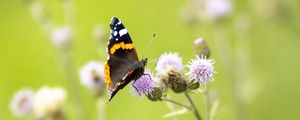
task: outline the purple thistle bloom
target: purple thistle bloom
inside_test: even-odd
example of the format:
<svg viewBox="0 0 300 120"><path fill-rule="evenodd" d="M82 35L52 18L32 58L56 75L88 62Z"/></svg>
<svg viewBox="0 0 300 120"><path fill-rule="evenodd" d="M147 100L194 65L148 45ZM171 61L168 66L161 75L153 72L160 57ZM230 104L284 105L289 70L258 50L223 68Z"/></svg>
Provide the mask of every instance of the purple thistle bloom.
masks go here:
<svg viewBox="0 0 300 120"><path fill-rule="evenodd" d="M221 18L227 16L231 13L232 9L232 5L230 0L209 0L205 5L205 11L208 16L209 17L214 19Z"/></svg>
<svg viewBox="0 0 300 120"><path fill-rule="evenodd" d="M80 77L80 81L82 85L86 86L88 89L93 90L102 90L102 88L104 84L104 66L102 62L92 61L90 61L81 68L79 73Z"/></svg>
<svg viewBox="0 0 300 120"><path fill-rule="evenodd" d="M59 47L63 47L67 42L69 42L72 37L72 32L70 27L66 26L62 26L62 27L55 28L52 34L52 40L55 45Z"/></svg>
<svg viewBox="0 0 300 120"><path fill-rule="evenodd" d="M18 91L14 96L14 97L11 102L11 105L10 106L12 111L14 115L19 116L27 116L31 114L32 113L34 98L35 94L34 93L31 89L25 89Z"/></svg>
<svg viewBox="0 0 300 120"><path fill-rule="evenodd" d="M212 78L215 73L214 68L213 66L214 62L213 60L208 60L204 57L199 58L201 57L196 56L196 58L191 60L189 63L189 65L187 65L189 68L190 69L188 73L185 74L192 80L198 81L200 85L203 83L207 84Z"/></svg>
<svg viewBox="0 0 300 120"><path fill-rule="evenodd" d="M141 96L144 94L148 95L151 94L151 93L154 89L156 85L155 81L153 80L155 79L149 69L146 69L145 74L140 77L140 78L133 82L132 87L133 91L137 93L140 97Z"/></svg>
<svg viewBox="0 0 300 120"><path fill-rule="evenodd" d="M178 72L179 72L183 70L182 60L179 56L178 53L166 53L162 54L157 62L156 68L155 68L159 75L160 74L169 66L171 66Z"/></svg>

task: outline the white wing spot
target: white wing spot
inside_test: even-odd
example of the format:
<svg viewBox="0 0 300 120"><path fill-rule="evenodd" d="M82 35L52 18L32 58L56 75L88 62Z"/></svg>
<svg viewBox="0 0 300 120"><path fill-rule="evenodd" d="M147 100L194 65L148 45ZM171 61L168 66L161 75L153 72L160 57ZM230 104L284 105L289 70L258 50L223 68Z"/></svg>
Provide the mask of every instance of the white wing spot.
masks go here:
<svg viewBox="0 0 300 120"><path fill-rule="evenodd" d="M117 36L118 32L116 31L114 31L113 35L114 33L114 36Z"/></svg>
<svg viewBox="0 0 300 120"><path fill-rule="evenodd" d="M114 30L116 30L116 27L114 27Z"/></svg>
<svg viewBox="0 0 300 120"><path fill-rule="evenodd" d="M116 38L116 41L118 41L118 38Z"/></svg>
<svg viewBox="0 0 300 120"><path fill-rule="evenodd" d="M121 37L126 34L127 34L127 29L125 28L119 31L120 37Z"/></svg>
<svg viewBox="0 0 300 120"><path fill-rule="evenodd" d="M118 20L120 21L116 24L120 25L121 24L121 20Z"/></svg>

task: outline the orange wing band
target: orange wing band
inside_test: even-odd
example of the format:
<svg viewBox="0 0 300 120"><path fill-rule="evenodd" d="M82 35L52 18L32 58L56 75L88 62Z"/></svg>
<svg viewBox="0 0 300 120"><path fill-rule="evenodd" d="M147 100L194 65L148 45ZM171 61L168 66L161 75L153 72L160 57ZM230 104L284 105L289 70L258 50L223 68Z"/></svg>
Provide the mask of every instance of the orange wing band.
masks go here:
<svg viewBox="0 0 300 120"><path fill-rule="evenodd" d="M121 43L115 44L113 45L110 50L110 54L114 54L116 51L117 50L121 48L123 49L130 50L134 48L134 45L131 43L126 44L123 42L119 42Z"/></svg>
<svg viewBox="0 0 300 120"><path fill-rule="evenodd" d="M110 68L107 62L106 62L104 66L104 71L105 79L106 87L109 88L111 86L112 82L110 76Z"/></svg>

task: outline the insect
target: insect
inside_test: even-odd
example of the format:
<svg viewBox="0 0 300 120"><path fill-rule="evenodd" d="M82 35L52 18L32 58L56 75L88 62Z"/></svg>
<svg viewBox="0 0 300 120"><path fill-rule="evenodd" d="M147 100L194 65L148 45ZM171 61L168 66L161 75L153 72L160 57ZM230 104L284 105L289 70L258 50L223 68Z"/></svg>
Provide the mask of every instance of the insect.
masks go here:
<svg viewBox="0 0 300 120"><path fill-rule="evenodd" d="M107 49L108 56L104 66L105 81L108 92L110 94L109 103L119 90L123 89L126 85L132 81L134 81L141 77L144 73L144 67L146 66L147 62L147 58L143 59L139 61L138 56L133 43L131 39L127 30L119 19L115 17L112 17L110 24L111 34L108 42Z"/></svg>

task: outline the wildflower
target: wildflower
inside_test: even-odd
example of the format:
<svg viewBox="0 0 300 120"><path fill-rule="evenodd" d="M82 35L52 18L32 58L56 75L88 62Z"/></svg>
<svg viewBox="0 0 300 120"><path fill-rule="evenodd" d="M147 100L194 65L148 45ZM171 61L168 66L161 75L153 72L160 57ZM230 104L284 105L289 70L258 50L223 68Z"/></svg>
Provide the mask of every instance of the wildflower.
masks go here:
<svg viewBox="0 0 300 120"><path fill-rule="evenodd" d="M51 88L47 87L43 87L37 92L35 97L34 100L34 107L33 105L34 115L38 118L46 118L54 116L58 113L60 112L63 107L63 104L65 100L66 95L65 90L59 87Z"/></svg>
<svg viewBox="0 0 300 120"><path fill-rule="evenodd" d="M168 66L172 66L173 67L175 71L179 72L183 70L182 60L179 56L178 53L165 53L163 54L162 54L157 62L156 68L155 68L158 73L159 74L163 72Z"/></svg>
<svg viewBox="0 0 300 120"><path fill-rule="evenodd" d="M152 91L151 93L146 95L147 96L149 100L153 101L157 101L162 99L160 98L164 95L163 94L164 91L162 87L155 87Z"/></svg>
<svg viewBox="0 0 300 120"><path fill-rule="evenodd" d="M221 18L226 16L230 14L232 10L232 5L230 1L231 0L208 0L205 5L205 11L208 17L214 19Z"/></svg>
<svg viewBox="0 0 300 120"><path fill-rule="evenodd" d="M52 40L55 45L59 47L61 47L65 46L68 42L70 39L71 41L72 33L72 32L70 28L66 26L61 26L63 27L59 27L55 29L54 30L52 34Z"/></svg>
<svg viewBox="0 0 300 120"><path fill-rule="evenodd" d="M18 91L14 96L14 97L11 102L10 107L12 111L15 114L13 115L20 116L27 116L31 114L32 112L33 103L34 99L34 92L30 89L25 89Z"/></svg>
<svg viewBox="0 0 300 120"><path fill-rule="evenodd" d="M161 80L162 80L166 87L170 87L174 92L179 93L184 92L186 90L187 86L186 81L185 81L179 71L178 73L175 68L172 66L168 66L166 70L165 69L161 75Z"/></svg>
<svg viewBox="0 0 300 120"><path fill-rule="evenodd" d="M212 78L215 72L214 70L213 63L214 63L213 60L208 60L204 57L202 57L196 56L196 58L190 61L188 66L189 68L190 69L188 73L185 74L192 80L197 81L198 81L200 85L203 83L207 84Z"/></svg>
<svg viewBox="0 0 300 120"><path fill-rule="evenodd" d="M193 24L195 22L203 20L201 17L202 17L202 15L204 7L205 0L189 0L182 10L181 15L182 13L182 17L185 22L191 23Z"/></svg>
<svg viewBox="0 0 300 120"><path fill-rule="evenodd" d="M103 63L94 61L91 61L83 66L80 70L80 82L90 90L96 90L101 91L103 87L104 83L104 67Z"/></svg>
<svg viewBox="0 0 300 120"><path fill-rule="evenodd" d="M142 96L144 94L148 95L151 94L151 93L155 87L156 85L154 80L151 79L154 78L152 74L149 69L146 69L145 74L140 77L140 78L133 82L132 87L133 85L133 90L140 96Z"/></svg>
<svg viewBox="0 0 300 120"><path fill-rule="evenodd" d="M196 54L201 57L202 56L204 56L208 58L209 57L211 52L209 48L204 39L205 38L197 38L194 42L194 43L196 50Z"/></svg>

